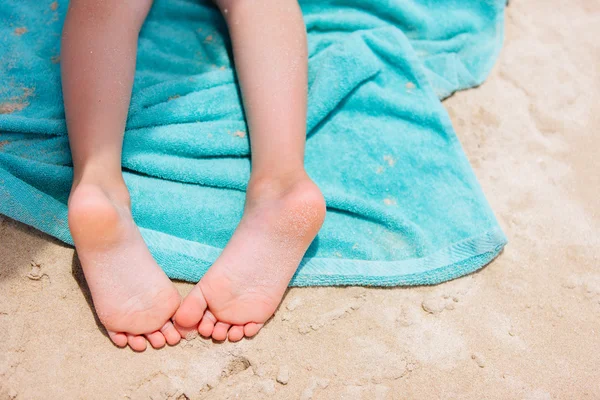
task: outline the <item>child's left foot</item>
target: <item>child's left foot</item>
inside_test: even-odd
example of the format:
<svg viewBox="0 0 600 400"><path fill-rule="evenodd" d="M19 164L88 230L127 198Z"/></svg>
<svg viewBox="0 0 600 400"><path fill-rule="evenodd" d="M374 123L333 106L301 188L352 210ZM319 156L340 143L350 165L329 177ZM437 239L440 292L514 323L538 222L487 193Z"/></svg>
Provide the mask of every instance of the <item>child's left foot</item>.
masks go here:
<svg viewBox="0 0 600 400"><path fill-rule="evenodd" d="M201 335L218 340L240 341L244 336L253 337L273 314L281 301L283 295L303 256L320 229L325 216L325 203L319 188L305 175L293 181L284 183L273 180L249 183L244 216L223 252L210 269L185 299L173 319L183 335L197 329Z"/></svg>

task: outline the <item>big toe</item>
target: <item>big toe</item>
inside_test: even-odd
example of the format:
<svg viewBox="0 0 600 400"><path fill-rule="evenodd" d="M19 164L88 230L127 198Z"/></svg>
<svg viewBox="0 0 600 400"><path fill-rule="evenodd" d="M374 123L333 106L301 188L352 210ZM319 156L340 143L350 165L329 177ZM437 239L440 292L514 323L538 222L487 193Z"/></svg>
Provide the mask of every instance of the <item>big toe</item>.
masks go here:
<svg viewBox="0 0 600 400"><path fill-rule="evenodd" d="M198 334L197 329L196 327L184 327L180 325L175 321L174 320L173 324L180 337L186 340L191 340L195 338Z"/></svg>
<svg viewBox="0 0 600 400"><path fill-rule="evenodd" d="M187 328L197 326L202 318L207 307L207 303L201 290L197 284L184 299L174 316L173 319L179 326Z"/></svg>

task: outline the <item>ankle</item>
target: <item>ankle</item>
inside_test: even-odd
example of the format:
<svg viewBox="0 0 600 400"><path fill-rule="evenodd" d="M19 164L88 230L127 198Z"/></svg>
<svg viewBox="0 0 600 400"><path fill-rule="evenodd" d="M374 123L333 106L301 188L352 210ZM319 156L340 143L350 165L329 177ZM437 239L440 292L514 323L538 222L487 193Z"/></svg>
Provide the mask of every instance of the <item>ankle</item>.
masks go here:
<svg viewBox="0 0 600 400"><path fill-rule="evenodd" d="M314 225L320 227L323 222L326 211L326 205L325 200L319 188L310 178L303 169L301 174L288 175L284 176L253 176L248 185L246 197L246 207L253 207L268 203L272 201L284 201L286 207L311 217L306 219L311 221Z"/></svg>
<svg viewBox="0 0 600 400"><path fill-rule="evenodd" d="M131 202L128 189L123 179L122 175L114 176L82 175L84 176L74 177L74 178L71 190L71 197L76 192L78 188L86 186L93 186L98 188L113 202L129 209L131 208Z"/></svg>
<svg viewBox="0 0 600 400"><path fill-rule="evenodd" d="M301 170L285 173L252 174L247 187L247 198L275 198L280 197L291 191L299 184L305 182L312 182L306 173L302 168Z"/></svg>

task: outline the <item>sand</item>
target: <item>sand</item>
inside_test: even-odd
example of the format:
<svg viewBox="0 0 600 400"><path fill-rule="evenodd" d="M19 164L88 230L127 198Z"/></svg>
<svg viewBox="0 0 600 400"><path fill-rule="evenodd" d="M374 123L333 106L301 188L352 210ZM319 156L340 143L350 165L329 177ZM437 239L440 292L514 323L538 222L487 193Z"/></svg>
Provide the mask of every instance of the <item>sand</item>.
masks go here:
<svg viewBox="0 0 600 400"><path fill-rule="evenodd" d="M0 234L0 399L149 399L259 399L426 399L600 399L600 147L598 107L600 100L600 4L597 0L561 1L513 0L507 12L507 43L489 80L478 89L456 94L444 103L490 202L511 242L501 256L480 272L436 287L381 289L351 288L290 289L275 317L255 339L235 344L217 344L198 338L175 347L139 354L113 347L98 329L72 248L17 222L1 218ZM177 284L183 294L192 287L188 284Z"/></svg>

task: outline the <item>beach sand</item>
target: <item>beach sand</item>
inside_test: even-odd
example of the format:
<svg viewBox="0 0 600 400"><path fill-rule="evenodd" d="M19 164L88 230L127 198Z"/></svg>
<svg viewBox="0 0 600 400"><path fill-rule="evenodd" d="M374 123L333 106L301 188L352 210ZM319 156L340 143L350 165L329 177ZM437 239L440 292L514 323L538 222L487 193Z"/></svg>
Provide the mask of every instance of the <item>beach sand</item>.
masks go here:
<svg viewBox="0 0 600 400"><path fill-rule="evenodd" d="M434 287L381 289L353 288L290 289L277 314L255 339L233 344L218 344L197 337L178 346L140 354L116 348L99 330L73 249L20 223L0 217L0 399L209 399L401 399L600 399L600 116L600 2L592 0L559 1L516 0L507 9L506 42L499 61L487 82L477 89L459 93L444 102L485 193L510 241L500 258L475 274ZM185 294L192 286L182 283L177 286Z"/></svg>

